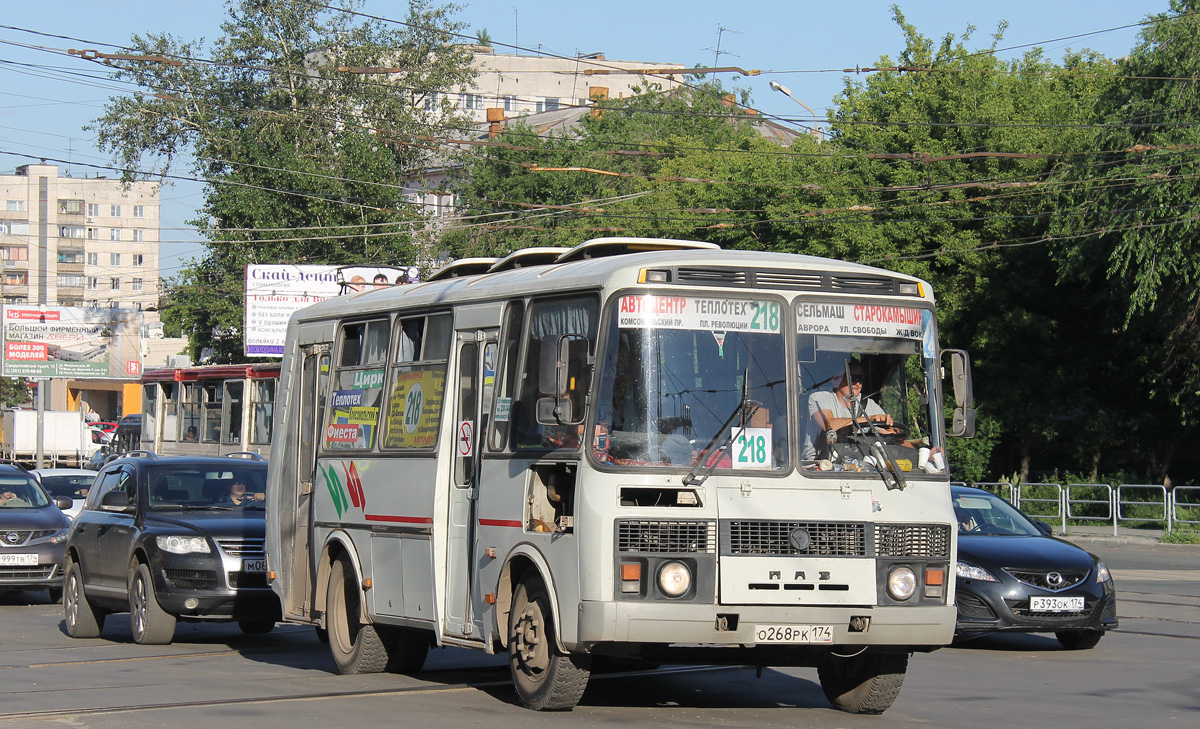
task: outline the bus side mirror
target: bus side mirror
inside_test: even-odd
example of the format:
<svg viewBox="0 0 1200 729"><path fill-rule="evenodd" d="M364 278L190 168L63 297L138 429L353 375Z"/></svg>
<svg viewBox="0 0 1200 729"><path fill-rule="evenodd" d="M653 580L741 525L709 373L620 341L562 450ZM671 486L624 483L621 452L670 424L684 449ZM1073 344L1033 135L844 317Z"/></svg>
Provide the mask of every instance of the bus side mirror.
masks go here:
<svg viewBox="0 0 1200 729"><path fill-rule="evenodd" d="M955 406L949 436L973 438L975 431L975 416L971 368L969 355L965 350L948 349L942 351L942 356L950 355L951 365L951 383Z"/></svg>
<svg viewBox="0 0 1200 729"><path fill-rule="evenodd" d="M539 374L539 390L541 394L556 397L564 396L567 392L568 386L569 339L571 335L550 335L542 338L540 351Z"/></svg>
<svg viewBox="0 0 1200 729"><path fill-rule="evenodd" d="M541 394L536 403L536 418L538 423L543 425L576 424L583 410L583 397L587 390L587 384L583 375L586 369L588 354L588 339L582 335L568 334L542 337L539 361L539 390Z"/></svg>

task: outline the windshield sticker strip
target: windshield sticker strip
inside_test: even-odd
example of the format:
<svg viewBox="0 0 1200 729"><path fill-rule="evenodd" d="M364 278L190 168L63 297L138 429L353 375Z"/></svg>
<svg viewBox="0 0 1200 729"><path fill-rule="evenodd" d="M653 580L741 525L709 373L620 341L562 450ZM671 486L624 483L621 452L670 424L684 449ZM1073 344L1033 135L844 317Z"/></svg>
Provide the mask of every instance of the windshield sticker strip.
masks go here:
<svg viewBox="0 0 1200 729"><path fill-rule="evenodd" d="M717 332L736 331L740 332L781 334L781 306L778 302L762 300L722 299L681 296L629 295L620 297L618 325L622 328L650 328L713 331Z"/></svg>
<svg viewBox="0 0 1200 729"><path fill-rule="evenodd" d="M924 339L932 323L932 316L928 310L906 307L869 305L821 304L801 303L797 310L798 334L825 334L849 336L868 336L920 340Z"/></svg>

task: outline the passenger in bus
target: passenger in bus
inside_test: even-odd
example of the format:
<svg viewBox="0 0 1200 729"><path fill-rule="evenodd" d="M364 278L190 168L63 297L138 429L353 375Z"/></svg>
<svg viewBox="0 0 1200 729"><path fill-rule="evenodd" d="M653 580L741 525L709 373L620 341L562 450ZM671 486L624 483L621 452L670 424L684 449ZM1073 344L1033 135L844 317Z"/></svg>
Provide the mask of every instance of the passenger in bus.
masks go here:
<svg viewBox="0 0 1200 729"><path fill-rule="evenodd" d="M835 377L832 391L818 391L811 394L808 401L808 411L811 423L806 427L801 459L810 460L817 458L818 439L824 439L828 432L840 430L855 423L853 406L860 408L857 422L865 424L868 420L874 423L880 434L886 435L895 433L893 419L873 400L862 397L863 375L861 364L855 360L851 360L843 372Z"/></svg>
<svg viewBox="0 0 1200 729"><path fill-rule="evenodd" d="M188 427L185 436L185 441L194 442L198 440L198 432L196 426L193 425Z"/></svg>

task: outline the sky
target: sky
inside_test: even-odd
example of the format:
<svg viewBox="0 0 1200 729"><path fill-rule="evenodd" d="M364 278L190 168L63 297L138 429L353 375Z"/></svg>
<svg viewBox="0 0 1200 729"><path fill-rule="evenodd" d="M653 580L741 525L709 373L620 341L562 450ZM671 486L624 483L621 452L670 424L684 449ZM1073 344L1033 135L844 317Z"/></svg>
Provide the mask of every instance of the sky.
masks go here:
<svg viewBox="0 0 1200 729"><path fill-rule="evenodd" d="M736 67L761 70L757 76L722 75L723 84L751 90L753 106L768 114L802 122L812 113L822 118L848 77L841 69L872 66L883 56L896 57L903 47L903 35L892 19L891 1L731 0L609 0L590 4L565 0L462 0L456 17L472 35L485 28L500 53L573 55L601 52L607 59L677 63L685 67ZM106 174L92 165L110 165L111 159L94 146L94 134L82 128L101 114L107 97L120 91L93 76L102 67L61 51L126 44L133 33L164 32L184 40L216 39L226 13L222 0L8 0L0 17L0 174L42 158L71 161L70 172L76 176ZM1169 0L896 0L907 20L925 36L937 39L975 27L969 47L987 48L1000 23L1009 23L997 48L1014 48L999 55L1015 58L1035 44L1055 60L1068 50L1091 49L1113 58L1127 54L1136 42L1140 20L1167 10ZM170 277L202 252L198 235L186 225L202 202L202 189L198 183L179 183L163 188L160 275ZM403 21L407 10L407 0L364 0L359 9L372 15ZM788 88L793 99L770 88L771 80Z"/></svg>

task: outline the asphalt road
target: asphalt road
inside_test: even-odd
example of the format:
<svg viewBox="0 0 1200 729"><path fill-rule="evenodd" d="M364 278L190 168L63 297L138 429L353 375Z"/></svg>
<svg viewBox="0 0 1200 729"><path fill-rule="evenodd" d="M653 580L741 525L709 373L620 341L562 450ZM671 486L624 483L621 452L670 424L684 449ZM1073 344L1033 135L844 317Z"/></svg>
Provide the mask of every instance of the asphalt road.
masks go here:
<svg viewBox="0 0 1200 729"><path fill-rule="evenodd" d="M1121 626L1090 651L1062 651L1052 636L1002 636L979 639L913 658L900 699L883 717L855 717L831 710L818 688L815 669L764 669L760 678L750 667L669 667L650 673L594 676L580 706L570 713L533 713L516 705L503 658L454 649L434 650L420 675L339 676L311 628L283 625L267 636L243 636L234 625L179 624L173 645L154 647L132 644L126 615L112 615L100 640L72 640L63 631L61 606L47 603L44 592L0 595L0 729L195 727L232 726L278 729L305 727L629 727L879 727L896 722L927 727L1049 727L1063 729L1121 726L1194 727L1200 717L1200 549L1097 543L1083 543L1107 561L1117 580Z"/></svg>

